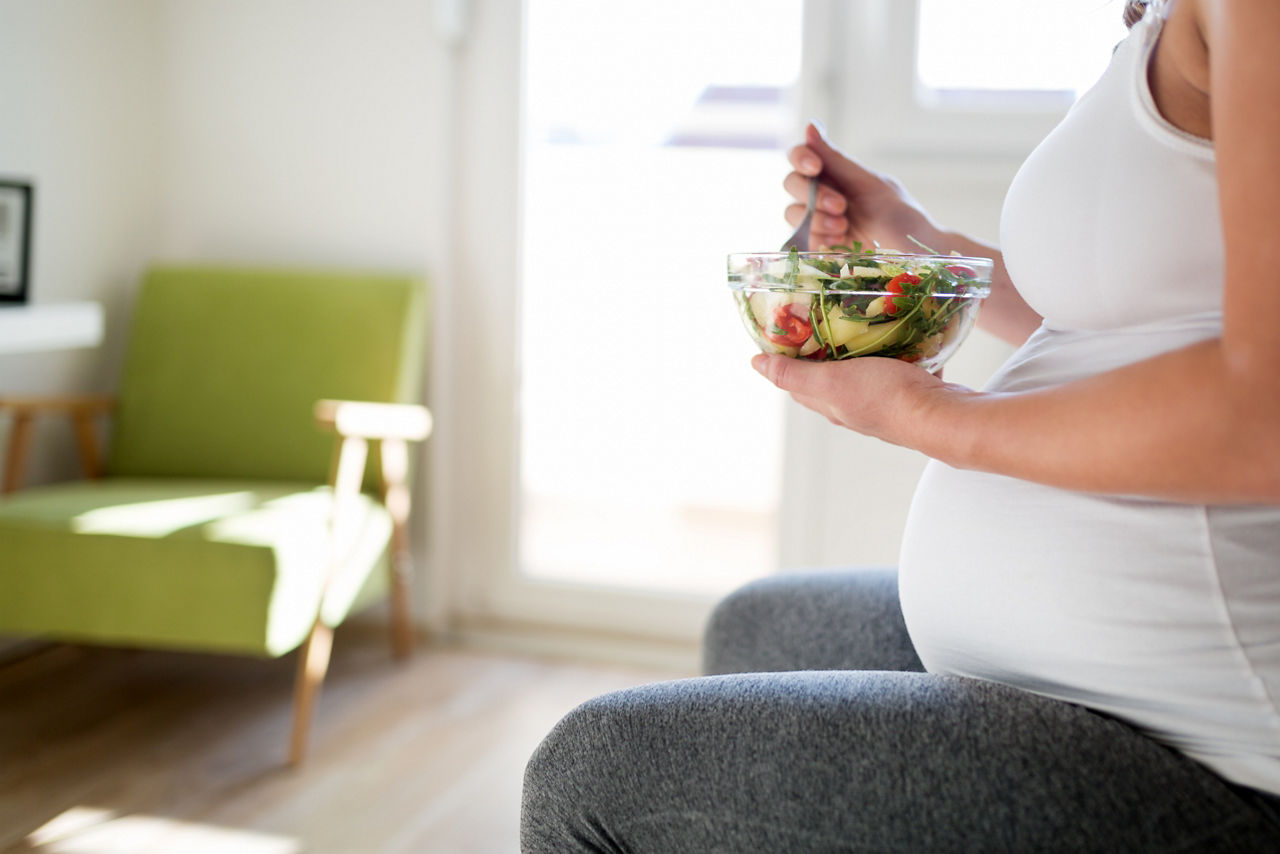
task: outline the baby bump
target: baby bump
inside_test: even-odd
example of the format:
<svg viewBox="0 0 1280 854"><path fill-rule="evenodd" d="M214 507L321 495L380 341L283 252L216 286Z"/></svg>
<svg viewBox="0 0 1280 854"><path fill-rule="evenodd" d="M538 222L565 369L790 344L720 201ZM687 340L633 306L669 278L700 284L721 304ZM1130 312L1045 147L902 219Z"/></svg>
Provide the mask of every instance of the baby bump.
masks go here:
<svg viewBox="0 0 1280 854"><path fill-rule="evenodd" d="M1216 631L1214 576L1204 533L1203 507L1075 493L993 475L957 470L935 462L926 468L910 510L900 564L901 599L908 629L923 661L930 670L1022 683L1075 685L1079 690L1102 691L1132 687L1133 678L1146 678L1177 657L1184 639L1168 632L1170 626L1193 625Z"/></svg>

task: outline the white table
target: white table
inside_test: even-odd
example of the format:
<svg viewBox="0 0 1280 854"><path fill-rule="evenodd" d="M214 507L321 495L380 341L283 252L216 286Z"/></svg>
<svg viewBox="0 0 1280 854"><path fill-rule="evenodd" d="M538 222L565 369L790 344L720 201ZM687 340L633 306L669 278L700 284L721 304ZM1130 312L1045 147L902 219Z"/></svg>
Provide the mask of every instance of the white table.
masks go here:
<svg viewBox="0 0 1280 854"><path fill-rule="evenodd" d="M0 354L93 347L101 343L104 330L104 314L102 304L94 302L61 303L18 305L0 305Z"/></svg>

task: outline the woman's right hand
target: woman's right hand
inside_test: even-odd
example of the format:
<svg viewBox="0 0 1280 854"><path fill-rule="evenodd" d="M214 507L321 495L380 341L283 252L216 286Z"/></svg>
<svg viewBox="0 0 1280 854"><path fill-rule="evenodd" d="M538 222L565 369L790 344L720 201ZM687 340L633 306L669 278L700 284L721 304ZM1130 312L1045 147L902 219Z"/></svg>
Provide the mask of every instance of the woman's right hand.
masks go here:
<svg viewBox="0 0 1280 854"><path fill-rule="evenodd" d="M786 208L785 216L790 225L797 226L803 216L811 179L820 182L815 214L811 226L809 251L821 251L837 245L850 246L860 242L865 250L878 247L912 253L928 250L941 254L957 253L994 259L992 292L978 316L978 326L1017 347L1039 326L1042 320L1015 289L998 249L960 234L939 228L908 193L890 177L868 170L829 144L815 125L806 127L804 143L791 149L788 156L794 170L784 179L784 189L798 201Z"/></svg>
<svg viewBox="0 0 1280 854"><path fill-rule="evenodd" d="M794 170L784 179L784 187L797 201L786 208L785 217L792 226L798 225L804 214L810 181L816 178L820 183L816 209L811 226L809 250L818 251L837 245L852 246L856 241L869 249L877 245L905 252L921 251L911 237L942 253L950 251L951 246L944 246L945 236L916 202L891 178L868 170L829 144L816 126L810 123L805 129L805 142L791 149L788 156Z"/></svg>

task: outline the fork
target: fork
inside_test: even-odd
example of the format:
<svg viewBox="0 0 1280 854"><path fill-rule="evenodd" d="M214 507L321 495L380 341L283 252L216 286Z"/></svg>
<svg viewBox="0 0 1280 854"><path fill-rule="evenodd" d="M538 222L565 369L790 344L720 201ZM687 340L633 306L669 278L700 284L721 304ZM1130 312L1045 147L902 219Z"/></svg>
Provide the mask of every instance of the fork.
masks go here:
<svg viewBox="0 0 1280 854"><path fill-rule="evenodd" d="M806 209L803 218L792 235L783 244L782 251L789 252L793 247L801 251L807 251L809 247L810 228L816 204L818 189L818 181L816 177L811 179Z"/></svg>

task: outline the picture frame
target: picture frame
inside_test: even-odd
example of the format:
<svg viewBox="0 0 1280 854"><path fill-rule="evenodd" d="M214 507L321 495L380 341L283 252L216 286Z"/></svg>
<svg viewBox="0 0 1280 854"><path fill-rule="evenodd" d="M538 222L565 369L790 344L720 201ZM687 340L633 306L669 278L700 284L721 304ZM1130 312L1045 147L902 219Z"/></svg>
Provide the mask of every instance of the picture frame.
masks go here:
<svg viewBox="0 0 1280 854"><path fill-rule="evenodd" d="M34 186L29 182L0 179L0 303L26 303L30 289L30 257L31 253Z"/></svg>

